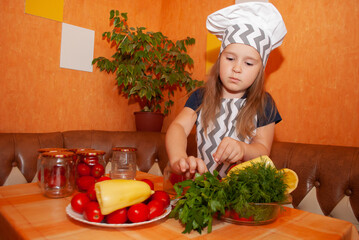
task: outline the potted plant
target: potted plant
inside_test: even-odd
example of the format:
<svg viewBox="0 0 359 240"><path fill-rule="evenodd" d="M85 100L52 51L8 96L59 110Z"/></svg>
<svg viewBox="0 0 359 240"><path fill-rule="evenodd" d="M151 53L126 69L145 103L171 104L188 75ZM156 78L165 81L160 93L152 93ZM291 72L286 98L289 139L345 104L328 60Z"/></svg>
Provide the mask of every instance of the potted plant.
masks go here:
<svg viewBox="0 0 359 240"><path fill-rule="evenodd" d="M140 104L141 112L135 112L136 124L138 123L138 116L145 114L152 113L163 121L163 117L169 114L170 109L174 102L170 98L174 96L174 91L184 87L188 92L203 84L202 82L191 78L191 74L187 71L193 67L193 60L187 53L187 46L195 44L195 39L188 37L185 39L174 42L160 32L145 32L146 28L142 27L129 27L127 13L121 13L117 10L110 10L110 24L113 28L112 31L102 33L103 39L110 43L110 47L114 47L115 51L110 60L105 57L97 57L92 61L100 70L109 73L115 73L117 83L121 93L127 98L136 100ZM147 129L147 127L136 126L138 131L161 131L162 125L161 121L160 128L154 129ZM149 119L146 119L147 126L152 126L152 124L148 124Z"/></svg>

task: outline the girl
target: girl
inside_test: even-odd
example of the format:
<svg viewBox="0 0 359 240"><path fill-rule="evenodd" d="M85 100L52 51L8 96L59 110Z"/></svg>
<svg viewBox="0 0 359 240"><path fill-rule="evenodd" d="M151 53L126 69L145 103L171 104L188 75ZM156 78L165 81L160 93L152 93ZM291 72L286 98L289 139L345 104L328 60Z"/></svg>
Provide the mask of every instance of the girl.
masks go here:
<svg viewBox="0 0 359 240"><path fill-rule="evenodd" d="M211 71L205 86L193 92L187 101L184 108L172 123L169 128L166 135L166 147L172 171L178 174L182 174L191 179L196 172L201 174L207 171L217 170L220 176L224 177L231 166L240 162L249 160L262 155L269 155L273 139L275 124L279 122L281 118L270 95L263 90L264 78L264 70L270 51L277 47L281 44L286 33L286 29L282 17L278 11L271 3L259 2L248 2L231 6L218 11L208 16L207 21L207 29L218 37L222 42L219 56ZM197 129L197 157L186 154L187 138L196 122Z"/></svg>

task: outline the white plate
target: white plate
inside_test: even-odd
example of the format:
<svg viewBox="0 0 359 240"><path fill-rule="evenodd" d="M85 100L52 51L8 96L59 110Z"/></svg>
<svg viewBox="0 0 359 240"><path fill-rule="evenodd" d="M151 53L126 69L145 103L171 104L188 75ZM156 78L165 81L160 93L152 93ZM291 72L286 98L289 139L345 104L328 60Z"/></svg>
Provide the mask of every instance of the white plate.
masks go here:
<svg viewBox="0 0 359 240"><path fill-rule="evenodd" d="M84 219L83 215L73 211L73 210L70 203L66 208L66 213L72 218L76 220L87 224L104 227L110 227L114 228L123 227L133 227L137 226L151 223L157 221L166 217L171 211L171 205L168 206L163 214L155 218L148 221L136 223L113 224L110 224L102 222L101 223L91 222Z"/></svg>

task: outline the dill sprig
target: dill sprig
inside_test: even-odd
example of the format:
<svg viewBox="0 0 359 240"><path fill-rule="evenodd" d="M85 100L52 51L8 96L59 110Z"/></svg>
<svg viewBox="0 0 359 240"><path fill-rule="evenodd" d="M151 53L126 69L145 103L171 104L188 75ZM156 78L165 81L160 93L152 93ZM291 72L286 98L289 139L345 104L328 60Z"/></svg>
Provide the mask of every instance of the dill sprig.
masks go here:
<svg viewBox="0 0 359 240"><path fill-rule="evenodd" d="M280 202L285 199L285 191L287 186L284 181L284 173L269 165L264 162L258 162L251 165L242 170L234 171L226 177L225 185L228 198L229 204L236 203L238 196L242 196L246 202L253 203L261 203Z"/></svg>
<svg viewBox="0 0 359 240"><path fill-rule="evenodd" d="M226 177L226 181L223 182L226 194L226 207L229 209L233 209L242 216L246 218L253 216L255 217L254 221L260 221L265 219L271 210L269 207L261 207L249 204L252 203L270 203L281 202L286 199L285 191L287 187L284 181L284 173L281 171L277 171L276 168L269 165L264 162L258 162L251 165L242 170L234 171Z"/></svg>

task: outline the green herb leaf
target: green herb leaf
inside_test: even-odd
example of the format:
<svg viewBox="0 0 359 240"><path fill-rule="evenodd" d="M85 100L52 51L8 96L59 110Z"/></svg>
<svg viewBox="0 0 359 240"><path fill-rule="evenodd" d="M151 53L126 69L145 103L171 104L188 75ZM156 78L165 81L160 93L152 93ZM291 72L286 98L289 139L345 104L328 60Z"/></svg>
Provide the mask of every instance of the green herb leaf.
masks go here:
<svg viewBox="0 0 359 240"><path fill-rule="evenodd" d="M273 205L259 206L255 206L250 203L263 203L280 202L285 199L285 192L286 186L284 182L284 175L282 171L277 171L274 167L268 166L264 162L260 162L248 167L243 170L234 171L221 182L218 178L218 172L214 170L213 174L208 172L202 175L197 174L194 180L188 180L175 184L174 188L177 194L179 200L169 216L179 220L186 225L183 233L188 233L193 230L201 233L203 229L207 227L207 232L212 232L212 227L213 217L216 213L220 216L224 214L226 209L232 209L239 213L241 217L249 218L254 216L254 221L259 221L267 219L273 211Z"/></svg>
<svg viewBox="0 0 359 240"><path fill-rule="evenodd" d="M191 78L191 73L186 70L191 69L193 65L193 59L186 53L187 47L196 41L192 38L188 37L183 40L178 40L176 44L165 36L160 32L146 32L146 27L129 27L127 13L121 13L117 10L111 10L109 16L111 31L104 32L102 36L109 43L110 48L116 51L112 56L113 59L107 59L108 63L102 61L93 61L92 64L97 66L101 71L112 72L116 73L116 78L121 94L125 97L137 101L141 106L142 110L158 111L159 112L163 111L166 116L173 104L164 104L171 101L173 90L179 90L183 87L189 92L195 88L203 85L203 82ZM142 88L138 88L136 81L143 81ZM163 94L171 90L171 94L165 95ZM120 81L117 79L126 79Z"/></svg>

